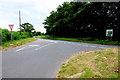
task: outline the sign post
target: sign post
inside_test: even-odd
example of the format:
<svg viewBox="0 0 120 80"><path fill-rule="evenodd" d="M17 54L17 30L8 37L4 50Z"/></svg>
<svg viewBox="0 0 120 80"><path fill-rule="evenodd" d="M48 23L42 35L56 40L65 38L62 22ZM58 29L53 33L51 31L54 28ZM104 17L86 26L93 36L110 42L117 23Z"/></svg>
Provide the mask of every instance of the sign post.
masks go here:
<svg viewBox="0 0 120 80"><path fill-rule="evenodd" d="M113 29L106 29L106 35L109 40L112 40L113 34Z"/></svg>
<svg viewBox="0 0 120 80"><path fill-rule="evenodd" d="M12 31L14 24L10 24L8 25L11 31L11 42L12 40Z"/></svg>

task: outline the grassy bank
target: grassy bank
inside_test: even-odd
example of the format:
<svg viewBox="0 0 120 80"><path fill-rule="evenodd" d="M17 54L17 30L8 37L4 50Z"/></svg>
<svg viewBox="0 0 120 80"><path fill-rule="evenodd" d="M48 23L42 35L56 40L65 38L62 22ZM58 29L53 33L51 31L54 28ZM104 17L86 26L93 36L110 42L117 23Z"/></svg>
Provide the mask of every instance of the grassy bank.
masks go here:
<svg viewBox="0 0 120 80"><path fill-rule="evenodd" d="M113 42L113 41L106 40L102 40L94 39L94 40L91 38L64 38L51 36L47 35L42 35L44 36L40 36L37 38L50 39L55 40L59 40L70 41L79 42L92 43L100 44L111 45L120 45L120 43L117 41Z"/></svg>
<svg viewBox="0 0 120 80"><path fill-rule="evenodd" d="M27 38L25 39L15 40L7 42L3 42L2 45L1 47L0 45L0 50L5 51L16 47L24 45L33 41L38 40L34 38Z"/></svg>
<svg viewBox="0 0 120 80"><path fill-rule="evenodd" d="M58 72L57 75L58 78L118 78L118 75L120 72L119 73L120 68L120 64L118 64L118 52L120 52L120 48L110 48L112 49L108 48L110 49L106 49L94 51L86 52L82 52L71 57L62 64L61 67ZM119 56L120 58L120 55Z"/></svg>

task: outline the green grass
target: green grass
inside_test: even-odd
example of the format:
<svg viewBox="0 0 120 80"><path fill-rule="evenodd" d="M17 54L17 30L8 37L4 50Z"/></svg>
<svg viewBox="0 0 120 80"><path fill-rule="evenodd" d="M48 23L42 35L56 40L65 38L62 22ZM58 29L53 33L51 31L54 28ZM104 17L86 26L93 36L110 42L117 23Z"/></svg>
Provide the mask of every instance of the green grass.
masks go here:
<svg viewBox="0 0 120 80"><path fill-rule="evenodd" d="M33 41L38 40L34 38L26 38L24 39L16 40L5 42L4 41L0 47L0 50L4 50L2 51L6 50L5 51L9 49L14 48L19 46L24 45Z"/></svg>
<svg viewBox="0 0 120 80"><path fill-rule="evenodd" d="M61 37L63 38L59 37L57 37L46 35L42 35L44 36L38 36L38 38L49 39L56 40L60 40L69 41L78 42L91 43L101 44L108 45L120 45L120 43L117 41L113 41L105 40L101 40L89 38L65 38Z"/></svg>
<svg viewBox="0 0 120 80"><path fill-rule="evenodd" d="M120 57L120 55L118 53L119 51L117 50L120 50L120 46L119 48L110 48L101 50L93 51L86 52L82 52L78 54L76 54L71 57L63 63L58 71L57 76L57 78L118 78L119 76L118 77L120 66L119 62L118 64L119 61L118 56Z"/></svg>

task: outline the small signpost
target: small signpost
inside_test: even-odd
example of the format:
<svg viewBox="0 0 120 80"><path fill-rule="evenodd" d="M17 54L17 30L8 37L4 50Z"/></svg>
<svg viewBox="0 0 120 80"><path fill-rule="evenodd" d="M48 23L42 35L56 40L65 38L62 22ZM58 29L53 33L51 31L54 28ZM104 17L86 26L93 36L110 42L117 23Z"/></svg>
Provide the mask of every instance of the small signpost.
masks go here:
<svg viewBox="0 0 120 80"><path fill-rule="evenodd" d="M113 29L106 29L106 35L109 40L112 40L113 33Z"/></svg>
<svg viewBox="0 0 120 80"><path fill-rule="evenodd" d="M14 24L10 24L8 25L11 31L11 42L12 40L12 31Z"/></svg>

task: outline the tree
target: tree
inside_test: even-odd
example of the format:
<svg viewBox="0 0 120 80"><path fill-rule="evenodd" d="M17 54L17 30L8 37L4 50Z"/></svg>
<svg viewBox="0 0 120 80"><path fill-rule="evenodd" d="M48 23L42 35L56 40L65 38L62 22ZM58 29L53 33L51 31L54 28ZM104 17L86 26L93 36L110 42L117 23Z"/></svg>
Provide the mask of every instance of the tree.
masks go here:
<svg viewBox="0 0 120 80"><path fill-rule="evenodd" d="M32 24L28 23L23 23L21 26L22 30L21 28L21 31L26 32L30 33L29 34L29 36L31 36L31 32L34 30L35 30Z"/></svg>
<svg viewBox="0 0 120 80"><path fill-rule="evenodd" d="M53 36L68 37L79 37L77 38L84 37L89 37L102 39L106 39L106 34L105 36L106 30L107 29L113 29L114 33L113 40L120 40L118 33L119 33L120 27L120 18L119 20L120 14L120 2L89 2L91 3L83 2L65 2L61 5L59 5L56 11L52 11L48 17L46 18L43 24L45 25L44 28L46 28L46 34L53 35Z"/></svg>
<svg viewBox="0 0 120 80"><path fill-rule="evenodd" d="M35 30L33 33L33 36L40 36L41 34L41 32L39 31L36 32Z"/></svg>

